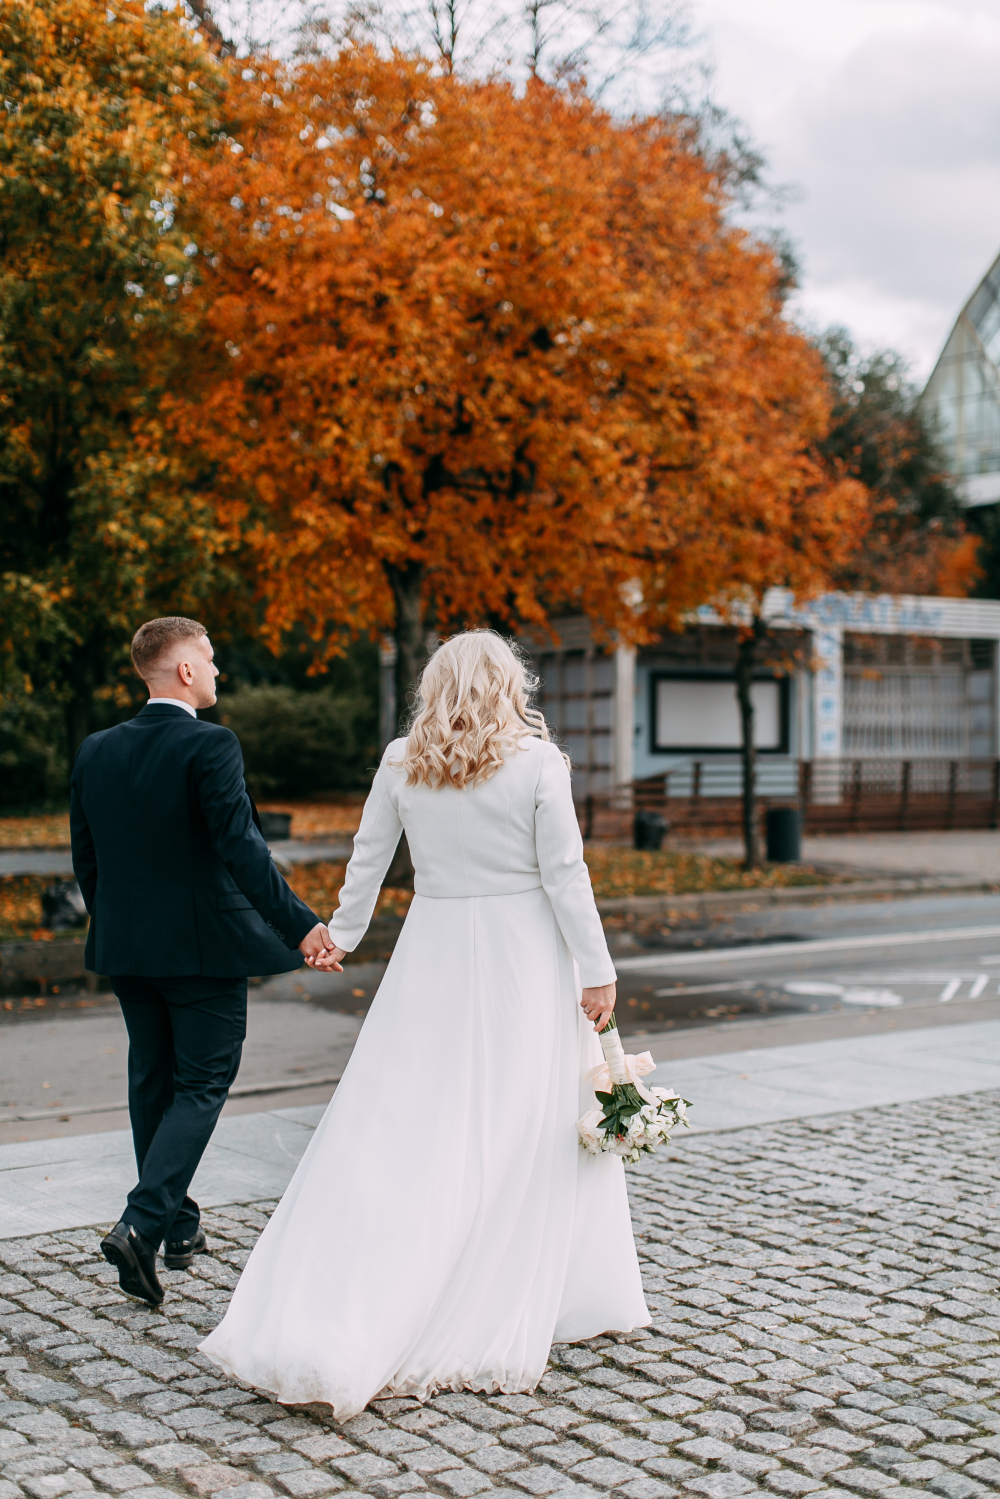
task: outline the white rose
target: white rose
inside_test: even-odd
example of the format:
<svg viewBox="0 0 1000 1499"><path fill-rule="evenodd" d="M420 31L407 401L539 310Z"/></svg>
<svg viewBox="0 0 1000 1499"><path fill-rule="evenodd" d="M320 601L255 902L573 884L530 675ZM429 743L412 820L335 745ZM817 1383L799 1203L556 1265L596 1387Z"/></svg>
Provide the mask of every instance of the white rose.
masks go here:
<svg viewBox="0 0 1000 1499"><path fill-rule="evenodd" d="M578 1121L576 1126L582 1146L592 1153L599 1154L605 1147L605 1136L597 1127L602 1117L602 1113L597 1110L591 1110Z"/></svg>

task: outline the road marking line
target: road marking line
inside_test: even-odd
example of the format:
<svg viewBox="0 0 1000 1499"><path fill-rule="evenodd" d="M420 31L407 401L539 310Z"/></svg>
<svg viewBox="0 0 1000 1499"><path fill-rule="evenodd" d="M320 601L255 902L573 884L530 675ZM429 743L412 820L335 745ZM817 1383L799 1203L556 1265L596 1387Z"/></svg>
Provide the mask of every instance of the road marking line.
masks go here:
<svg viewBox="0 0 1000 1499"><path fill-rule="evenodd" d="M939 1002L944 1003L950 1002L960 987L962 980L959 978L953 978L949 982L943 989L939 995Z"/></svg>
<svg viewBox="0 0 1000 1499"><path fill-rule="evenodd" d="M894 1006L904 1003L902 996L883 987L876 988L860 987L853 980L844 985L818 981L793 981L783 986L786 993L810 996L829 996L839 998L842 1004L852 1004L874 1006Z"/></svg>
<svg viewBox="0 0 1000 1499"><path fill-rule="evenodd" d="M980 974L972 985L968 996L970 1000L978 998L985 988L988 982L989 975L985 974Z"/></svg>
<svg viewBox="0 0 1000 1499"><path fill-rule="evenodd" d="M664 954L618 959L615 965L619 973L652 972L674 968L725 962L753 957L765 962L775 956L796 954L807 957L816 952L899 946L932 942L945 942L1000 935L1000 925L908 933L890 933L879 936L810 940L799 942L757 944L725 949L700 949L695 952Z"/></svg>
<svg viewBox="0 0 1000 1499"><path fill-rule="evenodd" d="M682 997L697 994L704 994L718 992L735 992L752 986L752 981L744 980L734 980L729 982L694 986L682 986L656 990L653 997L670 997L677 996Z"/></svg>
<svg viewBox="0 0 1000 1499"><path fill-rule="evenodd" d="M903 998L893 991L883 988L876 989L856 987L858 988L845 988L841 996L841 1003L868 1006L896 1006L904 1003Z"/></svg>
<svg viewBox="0 0 1000 1499"><path fill-rule="evenodd" d="M840 983L832 983L825 981L794 981L783 984L783 988L785 992L797 995L812 996L839 996L843 993L844 985Z"/></svg>
<svg viewBox="0 0 1000 1499"><path fill-rule="evenodd" d="M843 983L874 982L878 983L918 985L934 985L939 987L956 977L964 981L974 982L980 975L976 970L968 971L956 971L952 969L947 971L931 971L923 973L905 972L889 972L883 971L852 973L845 975L838 975L838 980Z"/></svg>

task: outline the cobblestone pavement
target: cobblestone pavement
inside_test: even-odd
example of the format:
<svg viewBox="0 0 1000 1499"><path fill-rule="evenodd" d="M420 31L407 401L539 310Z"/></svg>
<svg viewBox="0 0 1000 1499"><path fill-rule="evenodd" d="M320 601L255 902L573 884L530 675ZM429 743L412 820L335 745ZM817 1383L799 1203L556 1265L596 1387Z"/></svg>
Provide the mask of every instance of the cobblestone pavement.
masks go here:
<svg viewBox="0 0 1000 1499"><path fill-rule="evenodd" d="M963 1499L1000 1490L1000 1318L995 1293L1000 1277L1000 1095L995 1092L695 1138L632 1175L634 1213L654 1323L641 1333L558 1347L536 1396L444 1393L423 1407L404 1399L385 1400L340 1426L323 1407L280 1408L217 1376L195 1345L217 1321L271 1204L231 1207L205 1216L214 1251L188 1272L163 1272L169 1295L160 1314L123 1299L89 1229L0 1244L0 1499L57 1499L82 1494L138 1499L214 1496L227 1499L319 1499L335 1493L395 1496L590 1499L610 1492L631 1499L768 1494L840 1499L889 1491Z"/></svg>

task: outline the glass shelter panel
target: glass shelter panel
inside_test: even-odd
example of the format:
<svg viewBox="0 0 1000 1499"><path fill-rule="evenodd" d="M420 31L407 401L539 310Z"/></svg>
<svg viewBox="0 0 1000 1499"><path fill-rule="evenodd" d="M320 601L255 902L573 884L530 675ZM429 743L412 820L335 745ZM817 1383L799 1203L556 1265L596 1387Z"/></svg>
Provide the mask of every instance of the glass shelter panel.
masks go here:
<svg viewBox="0 0 1000 1499"><path fill-rule="evenodd" d="M980 475L1000 474L1000 257L960 313L921 399L924 410L933 422L955 478L968 480ZM971 503L993 502L1000 497L1000 477L996 484L966 485L966 499Z"/></svg>
<svg viewBox="0 0 1000 1499"><path fill-rule="evenodd" d="M849 758L909 759L913 758L984 759L996 755L994 641L846 634L844 638L843 696L843 754Z"/></svg>
<svg viewBox="0 0 1000 1499"><path fill-rule="evenodd" d="M553 737L571 758L574 796L579 799L589 793L610 790L612 778L612 759L614 664L605 654L588 649L543 652L535 658L540 681L539 703Z"/></svg>

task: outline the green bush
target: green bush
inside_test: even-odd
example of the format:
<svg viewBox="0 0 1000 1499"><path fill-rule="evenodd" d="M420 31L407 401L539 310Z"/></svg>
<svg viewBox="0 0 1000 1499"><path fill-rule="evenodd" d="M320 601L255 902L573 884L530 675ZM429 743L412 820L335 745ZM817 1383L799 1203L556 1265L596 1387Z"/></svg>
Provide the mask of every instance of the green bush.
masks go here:
<svg viewBox="0 0 1000 1499"><path fill-rule="evenodd" d="M242 748L248 786L255 796L303 796L324 791L367 789L378 761L377 714L373 703L363 694L336 693L327 688L304 692L280 685L241 686L219 698L219 717L237 735Z"/></svg>
<svg viewBox="0 0 1000 1499"><path fill-rule="evenodd" d="M7 811L37 809L56 801L62 802L67 798L68 778L65 744L65 722L62 707L31 694L3 692L0 696L0 809Z"/></svg>

